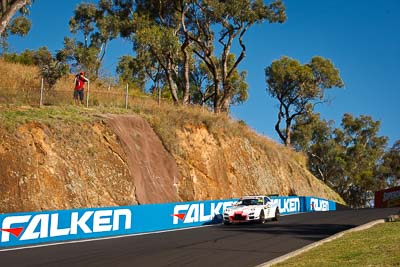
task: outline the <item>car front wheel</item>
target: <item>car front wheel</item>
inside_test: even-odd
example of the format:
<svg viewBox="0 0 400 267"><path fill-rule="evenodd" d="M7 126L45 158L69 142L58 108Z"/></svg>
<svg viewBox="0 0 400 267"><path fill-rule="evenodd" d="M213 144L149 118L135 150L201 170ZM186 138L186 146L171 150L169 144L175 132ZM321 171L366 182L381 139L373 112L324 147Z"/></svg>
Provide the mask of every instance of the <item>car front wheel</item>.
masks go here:
<svg viewBox="0 0 400 267"><path fill-rule="evenodd" d="M262 210L259 217L260 218L259 221L262 225L263 224L266 222L264 211Z"/></svg>
<svg viewBox="0 0 400 267"><path fill-rule="evenodd" d="M275 218L274 216L273 221L278 221L280 218L280 213L279 208L276 208L275 214Z"/></svg>

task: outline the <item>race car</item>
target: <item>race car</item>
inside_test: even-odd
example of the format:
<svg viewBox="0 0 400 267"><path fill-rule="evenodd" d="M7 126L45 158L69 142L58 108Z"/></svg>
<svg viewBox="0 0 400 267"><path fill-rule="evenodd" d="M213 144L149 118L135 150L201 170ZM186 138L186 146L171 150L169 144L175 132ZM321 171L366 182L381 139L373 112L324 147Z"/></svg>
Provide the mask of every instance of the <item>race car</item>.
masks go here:
<svg viewBox="0 0 400 267"><path fill-rule="evenodd" d="M265 223L267 219L271 219L275 221L279 220L280 215L279 208L277 203L272 201L268 196L244 196L234 203L233 206L226 209L223 214L223 224L228 225L233 223L252 222L256 222Z"/></svg>

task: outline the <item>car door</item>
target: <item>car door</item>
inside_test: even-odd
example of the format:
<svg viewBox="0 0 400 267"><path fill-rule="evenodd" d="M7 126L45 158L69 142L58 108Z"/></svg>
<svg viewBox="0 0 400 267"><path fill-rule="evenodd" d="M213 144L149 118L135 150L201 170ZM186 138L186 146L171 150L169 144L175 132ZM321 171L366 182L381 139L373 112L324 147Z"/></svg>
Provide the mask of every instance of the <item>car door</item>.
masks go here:
<svg viewBox="0 0 400 267"><path fill-rule="evenodd" d="M271 218L272 216L271 217L272 212L271 211L272 207L271 203L272 204L269 198L268 197L264 197L264 206L265 214L266 218Z"/></svg>

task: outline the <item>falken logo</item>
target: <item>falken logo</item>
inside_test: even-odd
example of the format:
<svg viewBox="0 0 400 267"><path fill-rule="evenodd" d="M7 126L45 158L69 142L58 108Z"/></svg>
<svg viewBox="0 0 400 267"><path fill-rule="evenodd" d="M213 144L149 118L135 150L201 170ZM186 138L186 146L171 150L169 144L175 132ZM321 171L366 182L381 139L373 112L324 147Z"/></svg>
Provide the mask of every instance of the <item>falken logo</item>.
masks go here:
<svg viewBox="0 0 400 267"><path fill-rule="evenodd" d="M103 232L118 231L120 228L120 224L124 218L124 229L127 230L132 228L132 212L128 209L118 209L116 210L107 210L87 211L80 215L78 212L72 212L67 218L63 217L63 221L68 220L69 224L67 228L60 228L59 223L59 213L47 214L25 215L8 216L3 219L0 230L1 234L0 243L10 242L10 234L22 241L27 240L31 240L73 235L77 235L79 231L86 234Z"/></svg>
<svg viewBox="0 0 400 267"><path fill-rule="evenodd" d="M180 221L186 224L187 223L204 222L211 221L217 215L222 214L223 210L224 210L228 207L232 206L234 202L232 201L225 202L215 202L207 203L185 204L177 205L174 207L174 211L172 215L173 217L173 224L178 224Z"/></svg>
<svg viewBox="0 0 400 267"><path fill-rule="evenodd" d="M329 211L329 201L320 199L312 198L310 200L311 209L315 211Z"/></svg>
<svg viewBox="0 0 400 267"><path fill-rule="evenodd" d="M272 199L272 203L273 202L278 205L279 209L281 213L285 213L300 212L300 202L299 198L286 198L284 199Z"/></svg>

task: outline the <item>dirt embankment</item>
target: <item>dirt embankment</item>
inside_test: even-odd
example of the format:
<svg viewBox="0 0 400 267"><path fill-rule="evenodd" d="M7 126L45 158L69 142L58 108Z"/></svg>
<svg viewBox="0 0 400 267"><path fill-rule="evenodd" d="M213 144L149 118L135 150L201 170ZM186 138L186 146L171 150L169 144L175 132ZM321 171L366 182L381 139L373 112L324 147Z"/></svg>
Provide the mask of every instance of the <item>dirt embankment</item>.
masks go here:
<svg viewBox="0 0 400 267"><path fill-rule="evenodd" d="M0 126L0 212L30 211L90 207L123 205L136 204L135 187L126 164L126 157L115 134L100 122L82 124L72 123L59 123L55 126L48 126L42 123L31 122L18 127L11 133Z"/></svg>
<svg viewBox="0 0 400 267"><path fill-rule="evenodd" d="M313 176L302 166L277 148L265 149L244 138L226 135L217 136L209 132L205 126L186 125L183 129L176 129L175 135L179 146L179 154L170 154L166 149L147 121L136 115L108 115L80 123L60 121L49 123L30 122L22 124L12 131L8 130L0 124L0 213L23 211L62 209L85 207L114 206L167 202L227 198L250 194L267 194L271 193L285 195L292 194L317 196L340 201L340 197Z"/></svg>
<svg viewBox="0 0 400 267"><path fill-rule="evenodd" d="M132 180L136 188L136 198L139 203L152 203L175 202L181 200L177 193L177 187L179 180L179 171L176 163L174 159L165 149L159 138L148 123L139 116L127 115L107 115L107 123L119 138L127 159L127 165L131 174Z"/></svg>
<svg viewBox="0 0 400 267"><path fill-rule="evenodd" d="M182 153L176 159L183 178L180 184L180 194L183 199L212 199L238 197L242 195L263 194L296 195L308 196L309 195L341 201L339 196L315 177L303 166L298 163L275 144L268 149L262 148L245 138L225 135L217 136L210 134L205 126L195 126L187 125L182 129L176 131Z"/></svg>

